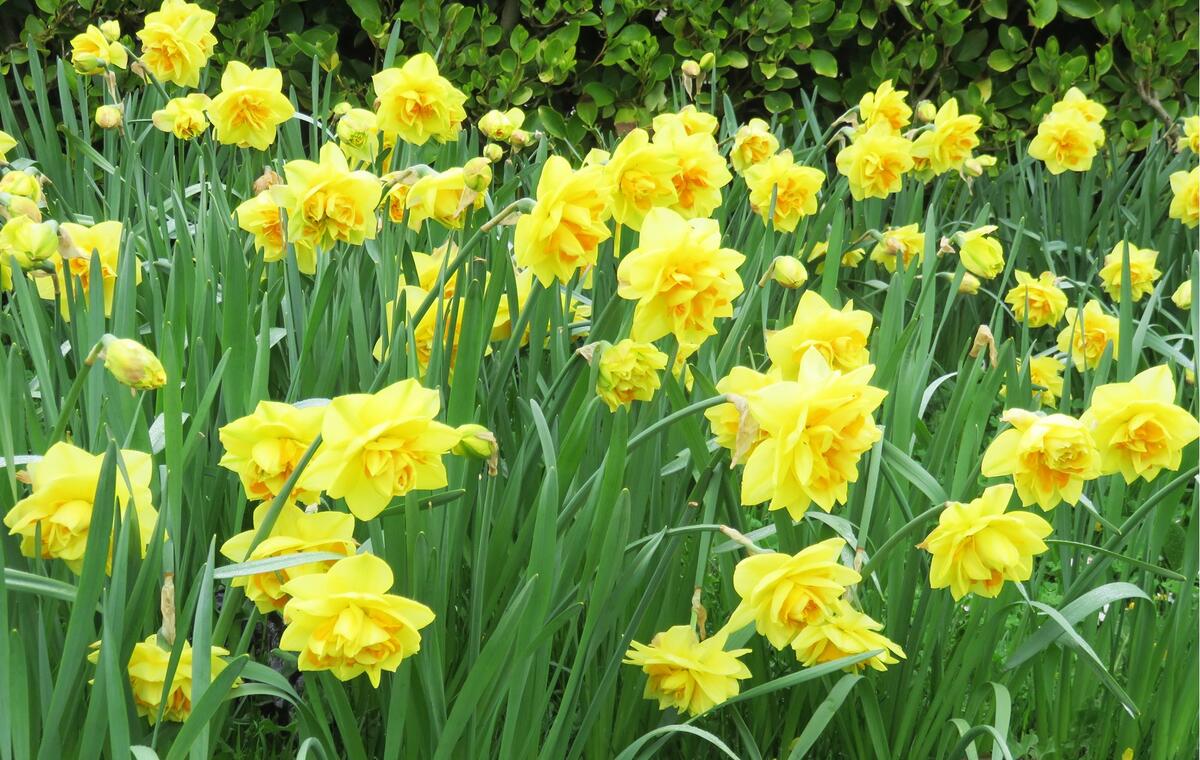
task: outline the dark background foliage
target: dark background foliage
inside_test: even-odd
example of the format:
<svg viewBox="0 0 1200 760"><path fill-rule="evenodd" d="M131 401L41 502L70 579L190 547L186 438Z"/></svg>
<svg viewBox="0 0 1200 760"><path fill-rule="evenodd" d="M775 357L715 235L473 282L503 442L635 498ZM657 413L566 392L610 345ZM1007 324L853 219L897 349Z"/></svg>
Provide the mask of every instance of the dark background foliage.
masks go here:
<svg viewBox="0 0 1200 760"><path fill-rule="evenodd" d="M368 101L369 75L380 68L389 37L398 34L403 52L436 52L444 74L470 94L469 113L476 117L490 108L516 105L540 113L542 126L561 137L583 141L588 131L646 121L678 99L681 63L715 53L719 86L698 92L700 106L728 97L741 119L757 114L788 118L803 105L798 93L816 91L823 121L833 118L885 78L935 103L955 94L965 110L983 115L991 143L1027 134L1057 96L1076 84L1110 108L1110 134L1125 147L1143 148L1156 120L1166 122L1192 111L1197 94L1197 12L1194 0L754 0L497 0L475 3L405 0L202 0L218 14L219 59L264 60L266 46L300 93L309 90L312 57L334 75L351 100ZM0 43L5 51L5 66L28 56L28 46L60 53L89 20L118 17L127 39L140 27L142 15L159 4L149 0L0 0Z"/></svg>

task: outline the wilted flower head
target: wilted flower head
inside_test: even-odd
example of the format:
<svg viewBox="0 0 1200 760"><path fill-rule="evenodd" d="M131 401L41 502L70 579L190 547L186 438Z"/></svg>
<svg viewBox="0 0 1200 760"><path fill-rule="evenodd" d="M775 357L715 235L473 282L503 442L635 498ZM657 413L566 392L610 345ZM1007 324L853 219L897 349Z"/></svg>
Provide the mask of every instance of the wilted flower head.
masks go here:
<svg viewBox="0 0 1200 760"><path fill-rule="evenodd" d="M303 575L290 580L282 586L282 592L290 596L283 613L288 624L280 640L281 650L298 652L297 664L300 671L330 671L337 679L346 681L366 672L373 687L379 687L382 671L395 672L402 660L419 652L421 641L420 630L434 621L435 615L429 607L416 601L389 593L394 583L392 571L385 561L368 552L337 561L327 572Z"/></svg>
<svg viewBox="0 0 1200 760"><path fill-rule="evenodd" d="M751 673L739 658L748 653L750 649L725 650L726 636L719 633L701 642L693 627L681 625L655 635L648 645L633 641L622 663L639 666L648 678L644 693L644 698L657 700L661 709L673 708L697 716L736 695L740 690L739 681L751 677Z"/></svg>
<svg viewBox="0 0 1200 760"><path fill-rule="evenodd" d="M1163 364L1140 372L1129 382L1103 384L1094 390L1089 408L1083 413L1082 422L1091 432L1099 448L1101 459L1101 471L1105 474L1120 472L1126 482L1131 483L1139 477L1151 481L1163 470L1178 470L1182 460L1182 449L1200 436L1200 422L1188 411L1175 403L1175 382L1169 367Z"/></svg>
<svg viewBox="0 0 1200 760"><path fill-rule="evenodd" d="M930 576L931 588L950 587L955 601L972 592L985 597L997 597L1006 581L1027 581L1032 575L1033 557L1046 551L1048 547L1042 540L1052 532L1050 524L1037 515L1026 512L1005 512L1014 490L1013 486L1005 484L988 487L981 496L967 503L949 501L939 519L939 525L917 546L928 551L933 557Z"/></svg>
<svg viewBox="0 0 1200 760"><path fill-rule="evenodd" d="M378 124L386 139L398 138L413 145L424 145L431 137L441 144L456 139L466 115L463 105L466 96L441 75L432 57L424 52L411 57L400 67L389 68L374 75L372 81L378 100L377 110Z"/></svg>

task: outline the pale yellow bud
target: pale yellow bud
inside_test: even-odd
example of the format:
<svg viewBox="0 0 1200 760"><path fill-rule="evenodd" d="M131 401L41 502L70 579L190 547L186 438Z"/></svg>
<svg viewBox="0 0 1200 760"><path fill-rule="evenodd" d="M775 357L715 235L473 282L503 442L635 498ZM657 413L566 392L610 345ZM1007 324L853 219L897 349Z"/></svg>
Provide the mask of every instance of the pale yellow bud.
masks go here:
<svg viewBox="0 0 1200 760"><path fill-rule="evenodd" d="M927 100L923 100L918 103L916 110L917 119L921 122L926 123L932 122L936 118L937 108L933 103Z"/></svg>
<svg viewBox="0 0 1200 760"><path fill-rule="evenodd" d="M711 52L707 52L699 59L699 66L702 71L711 71L715 66L715 55Z"/></svg>
<svg viewBox="0 0 1200 760"><path fill-rule="evenodd" d="M483 156L493 163L500 161L503 157L504 153L503 147L495 143L489 143L483 147Z"/></svg>
<svg viewBox="0 0 1200 760"><path fill-rule="evenodd" d="M99 28L104 37L110 42L116 41L120 35L120 26L118 20L109 20L100 24Z"/></svg>
<svg viewBox="0 0 1200 760"><path fill-rule="evenodd" d="M470 160L463 167L464 182L468 188L477 192L483 192L490 184L493 177L493 172L490 161L485 157L478 157Z"/></svg>
<svg viewBox="0 0 1200 760"><path fill-rule="evenodd" d="M103 129L113 129L121 127L123 123L123 110L121 106L115 105L102 105L97 108L95 114L95 121L96 125Z"/></svg>
<svg viewBox="0 0 1200 760"><path fill-rule="evenodd" d="M690 77L694 79L699 77L701 73L701 66L697 61L689 59L690 60L685 60L681 66L681 70L684 76Z"/></svg>
<svg viewBox="0 0 1200 760"><path fill-rule="evenodd" d="M163 366L155 354L137 341L129 339L120 339L106 334L103 339L103 348L105 366L119 382L132 388L142 390L149 390L161 387L166 383L166 375Z"/></svg>
<svg viewBox="0 0 1200 760"><path fill-rule="evenodd" d="M968 272L964 272L963 277L959 285L958 290L959 294L972 295L977 293L982 285L980 279Z"/></svg>
<svg viewBox="0 0 1200 760"><path fill-rule="evenodd" d="M807 271L799 259L791 256L779 256L774 259L770 267L770 277L777 283L786 288L793 289L800 287L807 281L808 277Z"/></svg>

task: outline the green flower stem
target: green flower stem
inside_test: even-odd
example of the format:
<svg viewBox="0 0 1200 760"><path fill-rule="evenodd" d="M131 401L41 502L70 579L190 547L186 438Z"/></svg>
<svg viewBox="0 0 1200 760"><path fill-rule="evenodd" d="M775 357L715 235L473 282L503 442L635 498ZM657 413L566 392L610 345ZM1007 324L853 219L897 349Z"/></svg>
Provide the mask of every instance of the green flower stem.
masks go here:
<svg viewBox="0 0 1200 760"><path fill-rule="evenodd" d="M65 432L69 416L77 402L92 366L98 358L103 349L105 342L102 337L92 348L84 360L83 364L69 389L50 437L49 444L51 445L61 440Z"/></svg>

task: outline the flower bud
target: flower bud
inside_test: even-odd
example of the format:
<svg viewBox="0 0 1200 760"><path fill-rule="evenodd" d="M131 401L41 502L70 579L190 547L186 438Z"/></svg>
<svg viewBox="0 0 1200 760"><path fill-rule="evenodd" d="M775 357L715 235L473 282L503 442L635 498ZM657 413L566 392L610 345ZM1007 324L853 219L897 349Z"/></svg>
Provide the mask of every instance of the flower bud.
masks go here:
<svg viewBox="0 0 1200 760"><path fill-rule="evenodd" d="M937 108L933 103L927 100L923 100L918 103L916 110L917 119L921 122L926 123L932 122L936 118Z"/></svg>
<svg viewBox="0 0 1200 760"><path fill-rule="evenodd" d="M262 175L253 182L253 192L257 194L283 182L282 177L275 172L270 166L264 168Z"/></svg>
<svg viewBox="0 0 1200 760"><path fill-rule="evenodd" d="M43 199L41 176L29 170L16 170L4 174L0 181L0 193L4 193L25 198L37 204Z"/></svg>
<svg viewBox="0 0 1200 760"><path fill-rule="evenodd" d="M484 157L479 157L469 160L463 167L464 182L468 188L477 192L482 192L490 185L493 175L490 161Z"/></svg>
<svg viewBox="0 0 1200 760"><path fill-rule="evenodd" d="M522 148L532 142L533 135L525 130L518 129L513 131L509 139L510 144L516 149Z"/></svg>
<svg viewBox="0 0 1200 760"><path fill-rule="evenodd" d="M773 261L770 267L770 277L777 283L786 288L793 289L800 287L807 281L808 277L806 269L799 259L792 256L778 256Z"/></svg>
<svg viewBox="0 0 1200 760"><path fill-rule="evenodd" d="M113 129L121 127L123 123L123 111L121 106L115 105L102 105L97 108L95 114L95 121L96 125L103 129Z"/></svg>
<svg viewBox="0 0 1200 760"><path fill-rule="evenodd" d="M99 24L99 28L105 39L111 42L115 42L120 37L120 26L118 20L112 19Z"/></svg>
<svg viewBox="0 0 1200 760"><path fill-rule="evenodd" d="M351 103L343 101L335 105L332 110L335 115L344 115L352 109Z"/></svg>
<svg viewBox="0 0 1200 760"><path fill-rule="evenodd" d="M119 382L132 388L142 390L149 390L161 387L166 383L166 375L163 366L155 354L135 340L117 338L106 334L102 340L105 366Z"/></svg>
<svg viewBox="0 0 1200 760"><path fill-rule="evenodd" d="M494 434L482 425L471 423L457 427L456 431L460 437L459 443L451 449L451 453L458 455L487 461L488 470L490 475L495 475L497 471L498 457L498 445Z"/></svg>
<svg viewBox="0 0 1200 760"><path fill-rule="evenodd" d="M993 156L983 155L969 158L964 162L963 169L964 173L970 177L977 177L982 175L986 169L996 165L996 158Z"/></svg>
<svg viewBox="0 0 1200 760"><path fill-rule="evenodd" d="M684 76L694 79L699 77L701 73L701 66L697 61L689 59L684 61L681 67L681 71Z"/></svg>
<svg viewBox="0 0 1200 760"><path fill-rule="evenodd" d="M7 193L0 193L0 218L7 220L19 217L27 217L34 222L41 222L42 215L36 202L26 197Z"/></svg>
<svg viewBox="0 0 1200 760"><path fill-rule="evenodd" d="M973 295L979 291L981 284L980 279L968 272L964 272L963 277L958 288L958 294Z"/></svg>
<svg viewBox="0 0 1200 760"><path fill-rule="evenodd" d="M499 144L493 143L489 143L483 147L483 156L493 163L499 162L503 158L504 152L503 148Z"/></svg>
<svg viewBox="0 0 1200 760"><path fill-rule="evenodd" d="M702 71L709 71L715 68L715 55L711 52L707 52L699 59L699 66Z"/></svg>
<svg viewBox="0 0 1200 760"><path fill-rule="evenodd" d="M493 109L480 118L478 125L479 130L491 140L506 141L511 135L515 127L503 112Z"/></svg>

